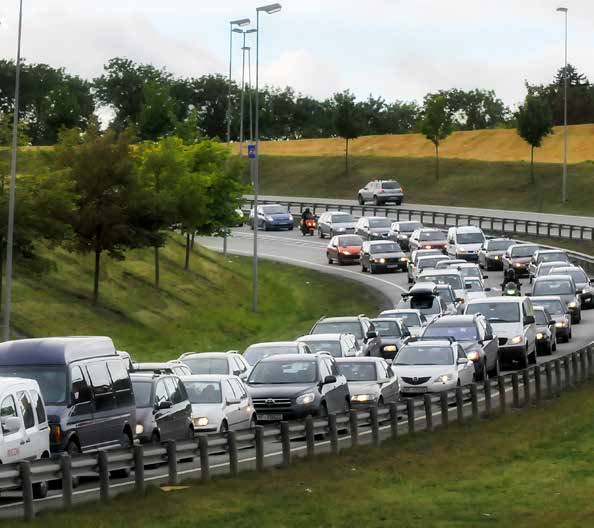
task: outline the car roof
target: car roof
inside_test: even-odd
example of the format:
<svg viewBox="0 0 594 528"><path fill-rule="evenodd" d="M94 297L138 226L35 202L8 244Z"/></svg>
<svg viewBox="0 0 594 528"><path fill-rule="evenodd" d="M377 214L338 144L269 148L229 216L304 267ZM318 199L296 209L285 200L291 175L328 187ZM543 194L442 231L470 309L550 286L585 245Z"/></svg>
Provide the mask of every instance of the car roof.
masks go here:
<svg viewBox="0 0 594 528"><path fill-rule="evenodd" d="M397 245L397 243L392 240L388 239L384 240L376 240L368 241L368 244L372 246L375 245L381 245L389 243L390 244Z"/></svg>
<svg viewBox="0 0 594 528"><path fill-rule="evenodd" d="M555 269L558 271L573 271L577 269L580 270L584 271L582 267L573 265L566 265L564 266L553 266L553 269ZM563 273L558 273L559 275L563 275Z"/></svg>
<svg viewBox="0 0 594 528"><path fill-rule="evenodd" d="M228 352L202 352L204 353L196 352L192 352L184 354L180 358L180 360L183 364L183 359L201 357L199 358L210 359L219 358L223 359L224 358L228 358L232 354L238 354L234 351L230 351Z"/></svg>
<svg viewBox="0 0 594 528"><path fill-rule="evenodd" d="M559 296L549 295L551 296L533 296L530 298L534 301L539 301L537 300L546 301L561 301L559 302L564 303L566 302Z"/></svg>
<svg viewBox="0 0 594 528"><path fill-rule="evenodd" d="M531 243L517 243L511 246L510 245L510 249L513 249L517 247L535 247L538 249L541 247L537 244Z"/></svg>
<svg viewBox="0 0 594 528"><path fill-rule="evenodd" d="M342 336L350 334L344 333L325 333L323 334L310 334L299 337L296 341L305 342L310 342L323 341L336 340L336 341L340 340Z"/></svg>
<svg viewBox="0 0 594 528"><path fill-rule="evenodd" d="M385 361L383 358L379 357L366 356L364 357L343 357L335 358L336 363L346 363L355 362L359 363L359 362L363 363L370 362L377 363Z"/></svg>
<svg viewBox="0 0 594 528"><path fill-rule="evenodd" d="M350 213L346 211L326 211L326 212L322 214L335 214L346 215L350 215Z"/></svg>
<svg viewBox="0 0 594 528"><path fill-rule="evenodd" d="M299 355L293 354L280 354L278 355L273 355L260 359L259 363L265 362L276 361L289 361L293 362L302 361L311 361L321 357L317 354L303 354ZM326 355L323 357L332 357Z"/></svg>
<svg viewBox="0 0 594 528"><path fill-rule="evenodd" d="M188 381L221 381L227 379L236 378L236 376L227 374L203 374L205 375L197 374L191 375L183 375L179 377L183 382Z"/></svg>
<svg viewBox="0 0 594 528"><path fill-rule="evenodd" d="M416 309L408 308L403 308L399 309L394 309L386 310L382 311L382 314L389 314L408 313L412 313L418 315L420 318L421 314L420 311Z"/></svg>
<svg viewBox="0 0 594 528"><path fill-rule="evenodd" d="M460 276L460 274L456 269L452 269L449 268L445 269L439 269L431 270L424 272L420 274L419 278L421 278L425 275L452 275L454 274Z"/></svg>
<svg viewBox="0 0 594 528"><path fill-rule="evenodd" d="M133 381L137 381L148 382L155 381L161 379L165 377L179 377L174 374L170 373L154 373L146 371L142 372L130 372L130 379Z"/></svg>
<svg viewBox="0 0 594 528"><path fill-rule="evenodd" d="M372 318L371 321L375 323L376 322L395 322L400 321L401 324L403 322L398 319L394 318L382 317L375 317L377 318Z"/></svg>
<svg viewBox="0 0 594 528"><path fill-rule="evenodd" d="M157 369L162 368L171 368L175 365L169 364L167 363L169 362L136 362L138 363L133 363L134 367L137 368L142 368L146 369L155 368Z"/></svg>
<svg viewBox="0 0 594 528"><path fill-rule="evenodd" d="M422 347L429 346L442 346L446 347L451 348L453 344L451 341L443 339L435 338L436 339L424 340L415 340L407 342L405 346L413 345Z"/></svg>
<svg viewBox="0 0 594 528"><path fill-rule="evenodd" d="M554 267L575 267L577 266L571 264L566 261L550 261L546 262L540 262L537 267L541 267L541 266L545 267L549 266Z"/></svg>
<svg viewBox="0 0 594 528"><path fill-rule="evenodd" d="M463 263L455 264L457 267L464 268L477 268L479 267L477 263L474 263L467 262Z"/></svg>
<svg viewBox="0 0 594 528"><path fill-rule="evenodd" d="M317 322L319 323L326 322L341 322L358 321L360 320L360 316L337 316L335 317L326 317Z"/></svg>
<svg viewBox="0 0 594 528"><path fill-rule="evenodd" d="M452 228L457 232L462 232L460 233L469 232L482 232L481 228L477 226L460 226Z"/></svg>
<svg viewBox="0 0 594 528"><path fill-rule="evenodd" d="M266 342L256 343L249 346L248 348L272 347L279 346L297 346L299 342L295 341L280 341L276 342Z"/></svg>
<svg viewBox="0 0 594 528"><path fill-rule="evenodd" d="M553 274L555 275L545 275L539 276L534 278L534 282L541 282L557 280L573 280L573 278L569 275L557 274Z"/></svg>
<svg viewBox="0 0 594 528"><path fill-rule="evenodd" d="M539 254L546 253L565 253L566 255L566 251L562 249L540 249L538 250Z"/></svg>
<svg viewBox="0 0 594 528"><path fill-rule="evenodd" d="M34 380L26 378L16 377L0 377L0 390L4 389L8 389L14 386L20 386L24 384L27 385L31 385L38 388L38 383Z"/></svg>
<svg viewBox="0 0 594 528"><path fill-rule="evenodd" d="M496 302L499 303L519 303L523 302L525 298L524 296L520 297L514 296L495 296L491 297L487 297L478 299L473 299L467 302L468 305L473 304L484 304L485 302L490 303Z"/></svg>
<svg viewBox="0 0 594 528"><path fill-rule="evenodd" d="M420 231L424 231L439 232L443 233L443 231L437 228L423 227L424 228L419 228ZM444 235L445 237L445 234Z"/></svg>
<svg viewBox="0 0 594 528"><path fill-rule="evenodd" d="M393 221L389 218L384 216L379 216L376 215L372 216L366 216L362 218L377 220L378 219Z"/></svg>
<svg viewBox="0 0 594 528"><path fill-rule="evenodd" d="M458 323L466 323L471 322L475 320L477 314L458 314L454 315L449 315L438 318L433 320L429 325L432 326L439 326L443 324L445 326Z"/></svg>

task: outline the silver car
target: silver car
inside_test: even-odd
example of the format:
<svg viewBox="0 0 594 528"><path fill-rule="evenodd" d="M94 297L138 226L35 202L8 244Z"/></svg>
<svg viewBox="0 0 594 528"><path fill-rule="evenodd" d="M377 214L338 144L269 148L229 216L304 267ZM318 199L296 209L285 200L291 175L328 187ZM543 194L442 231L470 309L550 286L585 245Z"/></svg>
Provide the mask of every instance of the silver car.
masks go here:
<svg viewBox="0 0 594 528"><path fill-rule="evenodd" d="M351 397L351 407L381 406L399 401L400 387L399 382L390 365L383 358L364 357L366 358L340 358L336 360L339 372L345 376L348 384Z"/></svg>
<svg viewBox="0 0 594 528"><path fill-rule="evenodd" d="M308 334L300 337L296 340L307 344L313 353L327 352L334 357L338 358L343 357L353 357L362 355L362 350L355 336L350 333L330 333L326 334Z"/></svg>
<svg viewBox="0 0 594 528"><path fill-rule="evenodd" d="M249 364L242 355L235 351L230 351L226 352L206 352L202 353L192 352L185 353L180 356L179 360L189 368L191 372L185 374L202 375L207 374L230 375L238 376L243 379L246 379L251 369Z"/></svg>
<svg viewBox="0 0 594 528"><path fill-rule="evenodd" d="M259 361L266 357L275 355L298 354L312 354L311 350L307 344L305 343L294 341L288 341L284 342L266 342L250 345L244 352L243 356L245 361L252 367Z"/></svg>
<svg viewBox="0 0 594 528"><path fill-rule="evenodd" d="M346 234L353 234L355 231L355 227L356 223L353 217L349 213L342 211L329 211L322 214L318 219L318 234L319 238L323 238L327 237L331 238L337 235Z"/></svg>
<svg viewBox="0 0 594 528"><path fill-rule="evenodd" d="M370 182L358 191L358 201L360 205L364 205L367 202L372 201L374 205L384 205L389 202L393 202L397 205L401 205L404 195L402 187L397 181L391 180L379 181L372 181Z"/></svg>
<svg viewBox="0 0 594 528"><path fill-rule="evenodd" d="M390 310L386 310L381 312L378 317L383 319L388 318L392 318L401 319L413 337L415 337L419 335L422 329L427 323L427 319L419 310L413 309L394 309Z"/></svg>
<svg viewBox="0 0 594 528"><path fill-rule="evenodd" d="M251 398L240 378L236 376L222 375L192 375L182 377L191 406L192 421L195 433L214 432L225 432L229 430L237 430L250 428L255 425L256 416Z"/></svg>

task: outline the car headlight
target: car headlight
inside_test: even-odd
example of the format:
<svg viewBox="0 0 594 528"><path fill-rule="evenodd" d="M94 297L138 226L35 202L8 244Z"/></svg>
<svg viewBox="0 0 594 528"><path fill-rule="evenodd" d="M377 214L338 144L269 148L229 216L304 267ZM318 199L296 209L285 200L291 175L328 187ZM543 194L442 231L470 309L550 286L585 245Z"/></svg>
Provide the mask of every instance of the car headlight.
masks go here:
<svg viewBox="0 0 594 528"><path fill-rule="evenodd" d="M457 254L466 254L467 252L467 250L463 249L458 249L457 252Z"/></svg>
<svg viewBox="0 0 594 528"><path fill-rule="evenodd" d="M351 253L347 250L343 250L342 253L344 255L350 255Z"/></svg>
<svg viewBox="0 0 594 528"><path fill-rule="evenodd" d="M385 263L386 261L386 259L384 258L380 258L379 261L379 263Z"/></svg>
<svg viewBox="0 0 594 528"><path fill-rule="evenodd" d="M302 405L307 405L312 403L315 399L315 394L313 393L306 393L296 398L296 403Z"/></svg>
<svg viewBox="0 0 594 528"><path fill-rule="evenodd" d="M426 245L422 247L424 247L424 249L432 249L432 246L430 245Z"/></svg>
<svg viewBox="0 0 594 528"><path fill-rule="evenodd" d="M136 435L140 435L144 433L144 428L142 424L137 424L135 428L135 433Z"/></svg>
<svg viewBox="0 0 594 528"><path fill-rule="evenodd" d="M404 234L399 235L399 239L400 238L405 240L408 239L408 236Z"/></svg>
<svg viewBox="0 0 594 528"><path fill-rule="evenodd" d="M514 266L518 268L524 267L523 266L523 264L521 263L515 263Z"/></svg>
<svg viewBox="0 0 594 528"><path fill-rule="evenodd" d="M570 302L569 304L568 302L568 307L573 309L577 308L577 303L575 302Z"/></svg>
<svg viewBox="0 0 594 528"><path fill-rule="evenodd" d="M449 374L444 374L440 375L435 378L435 382L440 383L447 383L453 381L454 377L455 376L451 373L447 373Z"/></svg>
<svg viewBox="0 0 594 528"><path fill-rule="evenodd" d="M563 328L567 327L567 322L565 321L559 321L555 323L555 326L558 328Z"/></svg>
<svg viewBox="0 0 594 528"><path fill-rule="evenodd" d="M289 219L290 221L294 221L294 219L293 215L289 214Z"/></svg>
<svg viewBox="0 0 594 528"><path fill-rule="evenodd" d="M476 351L472 351L467 354L468 359L472 360L473 361L479 361L480 359L480 353Z"/></svg>
<svg viewBox="0 0 594 528"><path fill-rule="evenodd" d="M541 340L545 338L545 334L544 334L540 332L536 334L536 338L537 340Z"/></svg>
<svg viewBox="0 0 594 528"><path fill-rule="evenodd" d="M501 258L498 256L494 256L494 258L493 256L494 260L498 260Z"/></svg>
<svg viewBox="0 0 594 528"><path fill-rule="evenodd" d="M270 222L274 220L272 216L270 216L266 215L265 218L265 220Z"/></svg>
<svg viewBox="0 0 594 528"><path fill-rule="evenodd" d="M591 290L591 288L584 288L581 293L586 294L590 292Z"/></svg>
<svg viewBox="0 0 594 528"><path fill-rule="evenodd" d="M340 228L337 228L334 230L340 232L345 231L345 228L343 227L338 227Z"/></svg>
<svg viewBox="0 0 594 528"><path fill-rule="evenodd" d="M388 346L384 346L383 349L386 352L395 352L397 351L397 347L394 345L386 345Z"/></svg>
<svg viewBox="0 0 594 528"><path fill-rule="evenodd" d="M368 402L376 400L376 396L372 394L360 394L358 395L353 395L351 398L352 401L359 402Z"/></svg>
<svg viewBox="0 0 594 528"><path fill-rule="evenodd" d="M524 338L523 334L519 336L516 336L511 339L510 342L512 344L519 344L523 342Z"/></svg>
<svg viewBox="0 0 594 528"><path fill-rule="evenodd" d="M204 427L208 425L209 421L207 417L194 417L192 421L193 421L194 426L200 427Z"/></svg>

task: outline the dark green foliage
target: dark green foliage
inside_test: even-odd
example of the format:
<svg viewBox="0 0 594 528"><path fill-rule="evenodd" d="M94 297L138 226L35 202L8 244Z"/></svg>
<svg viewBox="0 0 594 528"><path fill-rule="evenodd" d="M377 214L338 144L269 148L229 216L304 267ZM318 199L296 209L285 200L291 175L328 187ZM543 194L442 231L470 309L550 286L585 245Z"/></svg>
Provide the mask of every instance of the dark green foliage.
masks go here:
<svg viewBox="0 0 594 528"><path fill-rule="evenodd" d="M452 113L449 107L447 98L441 94L429 94L425 99L422 122L421 120L420 130L423 135L435 145L436 161L435 172L436 180L439 180L439 143L453 132L453 118Z"/></svg>
<svg viewBox="0 0 594 528"><path fill-rule="evenodd" d="M349 140L355 139L361 135L365 128L364 116L361 107L355 101L355 96L347 90L345 92L334 94L334 124L337 135L345 140L345 169L348 173L349 154L348 150Z"/></svg>

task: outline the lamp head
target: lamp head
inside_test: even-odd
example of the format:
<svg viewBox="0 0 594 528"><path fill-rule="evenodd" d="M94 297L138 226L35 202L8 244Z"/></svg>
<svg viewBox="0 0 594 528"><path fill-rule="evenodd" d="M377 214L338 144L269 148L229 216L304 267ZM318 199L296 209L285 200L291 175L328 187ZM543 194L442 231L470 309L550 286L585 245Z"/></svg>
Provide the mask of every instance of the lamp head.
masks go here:
<svg viewBox="0 0 594 528"><path fill-rule="evenodd" d="M243 32L243 30L236 28L235 27L232 31L235 33L237 33L242 34Z"/></svg>
<svg viewBox="0 0 594 528"><path fill-rule="evenodd" d="M275 4L271 4L264 6L259 7L258 6L257 11L262 11L267 13L268 14L272 14L280 11L282 7L280 3L273 3Z"/></svg>
<svg viewBox="0 0 594 528"><path fill-rule="evenodd" d="M562 7L560 7L555 10L558 12L562 12L566 13L568 12L568 8Z"/></svg>
<svg viewBox="0 0 594 528"><path fill-rule="evenodd" d="M250 24L250 20L249 18L245 18L243 19L239 19L231 21L230 22L231 25L236 25L242 27L246 26Z"/></svg>

